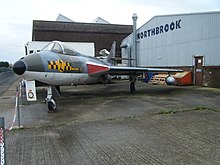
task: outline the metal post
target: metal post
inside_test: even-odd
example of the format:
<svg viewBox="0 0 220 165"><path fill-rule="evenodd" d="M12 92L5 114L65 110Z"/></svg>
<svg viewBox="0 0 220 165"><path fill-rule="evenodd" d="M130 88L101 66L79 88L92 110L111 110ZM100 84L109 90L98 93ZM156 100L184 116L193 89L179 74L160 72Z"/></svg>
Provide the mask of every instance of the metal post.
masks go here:
<svg viewBox="0 0 220 165"><path fill-rule="evenodd" d="M6 159L6 143L5 139L6 141L5 134L5 124L4 117L0 117L0 162L1 162L0 164L4 164L5 165L7 164Z"/></svg>
<svg viewBox="0 0 220 165"><path fill-rule="evenodd" d="M20 88L16 87L16 95L17 99L17 103L16 107L17 105L18 119L18 126L20 129L20 109L19 96L19 89Z"/></svg>
<svg viewBox="0 0 220 165"><path fill-rule="evenodd" d="M19 87L21 99L21 105L25 104L23 102L23 89L22 91L23 87L23 84L21 80L19 85L21 85Z"/></svg>
<svg viewBox="0 0 220 165"><path fill-rule="evenodd" d="M137 18L138 18L136 13L134 13L132 17L133 21L133 56L135 59L135 64L136 68L138 64L137 51L137 34L136 30L137 22Z"/></svg>

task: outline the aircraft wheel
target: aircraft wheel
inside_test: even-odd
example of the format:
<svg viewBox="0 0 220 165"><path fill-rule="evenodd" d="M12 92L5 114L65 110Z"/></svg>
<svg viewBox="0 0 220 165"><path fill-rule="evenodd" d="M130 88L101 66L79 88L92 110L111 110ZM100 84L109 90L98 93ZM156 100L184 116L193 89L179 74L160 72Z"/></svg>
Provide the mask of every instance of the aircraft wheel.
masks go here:
<svg viewBox="0 0 220 165"><path fill-rule="evenodd" d="M130 84L130 92L133 93L135 92L135 84L136 83L132 82Z"/></svg>
<svg viewBox="0 0 220 165"><path fill-rule="evenodd" d="M56 111L56 104L54 100L52 98L51 100L47 102L48 108L48 112L52 112Z"/></svg>

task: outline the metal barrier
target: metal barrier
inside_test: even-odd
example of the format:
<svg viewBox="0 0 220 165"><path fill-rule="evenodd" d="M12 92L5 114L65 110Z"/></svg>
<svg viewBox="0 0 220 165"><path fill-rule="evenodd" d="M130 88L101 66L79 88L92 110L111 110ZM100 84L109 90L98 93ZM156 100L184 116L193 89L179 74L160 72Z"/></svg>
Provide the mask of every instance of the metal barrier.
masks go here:
<svg viewBox="0 0 220 165"><path fill-rule="evenodd" d="M21 124L20 123L20 97L22 97L21 83L20 82L20 87L16 87L16 94L15 101L16 99L15 104L15 106L13 114L14 114L12 123L10 127L10 128L5 129L8 131L11 131L14 127L15 121L16 123L16 117L18 122L18 127L16 128L22 128Z"/></svg>

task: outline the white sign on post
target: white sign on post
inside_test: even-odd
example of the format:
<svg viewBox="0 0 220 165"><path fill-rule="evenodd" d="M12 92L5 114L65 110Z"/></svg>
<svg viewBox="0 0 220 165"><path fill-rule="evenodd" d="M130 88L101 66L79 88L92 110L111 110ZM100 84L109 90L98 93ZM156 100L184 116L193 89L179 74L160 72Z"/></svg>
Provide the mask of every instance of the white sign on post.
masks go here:
<svg viewBox="0 0 220 165"><path fill-rule="evenodd" d="M26 90L27 101L36 101L37 99L36 92L35 81L29 81L25 80Z"/></svg>
<svg viewBox="0 0 220 165"><path fill-rule="evenodd" d="M6 161L6 152L5 137L5 124L4 117L0 117L0 155L1 153L0 160L0 165L4 165L7 164Z"/></svg>

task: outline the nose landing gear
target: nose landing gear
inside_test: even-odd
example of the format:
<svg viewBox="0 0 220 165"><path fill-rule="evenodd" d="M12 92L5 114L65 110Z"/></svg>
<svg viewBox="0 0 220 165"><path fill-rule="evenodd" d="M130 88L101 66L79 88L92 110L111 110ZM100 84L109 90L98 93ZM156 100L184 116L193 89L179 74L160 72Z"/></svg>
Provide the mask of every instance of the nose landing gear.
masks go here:
<svg viewBox="0 0 220 165"><path fill-rule="evenodd" d="M46 102L48 107L48 111L49 113L57 111L57 108L55 100L52 98L52 86L48 86L47 89L47 93Z"/></svg>
<svg viewBox="0 0 220 165"><path fill-rule="evenodd" d="M136 77L133 73L130 77L130 93L134 93L136 91L135 87Z"/></svg>

